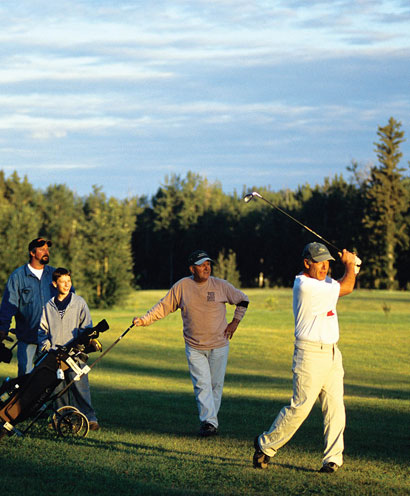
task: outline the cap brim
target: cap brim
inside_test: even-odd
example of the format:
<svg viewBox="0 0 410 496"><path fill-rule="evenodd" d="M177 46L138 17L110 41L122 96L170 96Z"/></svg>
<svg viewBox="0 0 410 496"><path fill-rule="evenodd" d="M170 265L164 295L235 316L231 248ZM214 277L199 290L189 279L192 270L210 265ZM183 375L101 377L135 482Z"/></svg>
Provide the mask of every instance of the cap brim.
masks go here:
<svg viewBox="0 0 410 496"><path fill-rule="evenodd" d="M334 261L335 259L329 254L324 254L319 256L311 259L315 262L330 261Z"/></svg>
<svg viewBox="0 0 410 496"><path fill-rule="evenodd" d="M200 265L206 261L211 261L212 263L212 259L208 258L210 257L204 257L206 258L201 258L201 259L193 263L195 264L192 265Z"/></svg>

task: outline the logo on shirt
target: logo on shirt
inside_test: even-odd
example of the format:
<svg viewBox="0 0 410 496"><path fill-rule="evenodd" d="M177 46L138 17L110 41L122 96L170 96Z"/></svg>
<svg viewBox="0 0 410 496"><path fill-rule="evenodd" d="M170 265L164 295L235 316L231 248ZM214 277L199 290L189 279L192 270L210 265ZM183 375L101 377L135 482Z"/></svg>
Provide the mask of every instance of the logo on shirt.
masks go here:
<svg viewBox="0 0 410 496"><path fill-rule="evenodd" d="M215 292L208 292L207 295L207 301L210 302L214 302L215 300Z"/></svg>
<svg viewBox="0 0 410 496"><path fill-rule="evenodd" d="M327 316L334 316L335 315L333 311L331 309L327 314Z"/></svg>

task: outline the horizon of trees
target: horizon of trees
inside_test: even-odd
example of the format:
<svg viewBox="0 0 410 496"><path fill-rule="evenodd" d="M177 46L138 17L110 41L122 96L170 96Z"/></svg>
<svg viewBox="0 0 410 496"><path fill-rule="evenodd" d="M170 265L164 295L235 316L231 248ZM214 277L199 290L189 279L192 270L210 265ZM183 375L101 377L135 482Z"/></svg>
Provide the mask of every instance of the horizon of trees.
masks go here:
<svg viewBox="0 0 410 496"><path fill-rule="evenodd" d="M166 176L163 184L151 198L145 196L119 200L107 196L96 185L87 197L79 197L64 184L49 185L44 192L34 189L25 176L22 180L15 171L8 178L0 169L0 231L7 254L0 269L0 293L12 271L28 260L27 246L30 240L41 235L53 240L50 265L68 267L72 272L75 286L92 307L109 307L120 302L131 288L167 288L187 274L187 255L195 249L204 248L215 260L214 273L244 287L272 286L292 286L295 274L301 269L301 252L305 244L319 239L258 199L246 205L241 199L249 190L243 189L242 194L225 194L220 183L209 183L207 179L189 171L184 179L178 175ZM367 170L356 162L347 167L348 181L341 175L325 178L322 185L304 184L293 191L289 189L277 191L255 185L251 188L339 247L356 251L364 262L357 282L361 287L379 289L410 289L410 177L400 165L401 158L400 145L405 139L400 123L390 118L386 126L377 128L378 141L374 143L378 162ZM332 276L339 277L344 270L339 261L334 263Z"/></svg>

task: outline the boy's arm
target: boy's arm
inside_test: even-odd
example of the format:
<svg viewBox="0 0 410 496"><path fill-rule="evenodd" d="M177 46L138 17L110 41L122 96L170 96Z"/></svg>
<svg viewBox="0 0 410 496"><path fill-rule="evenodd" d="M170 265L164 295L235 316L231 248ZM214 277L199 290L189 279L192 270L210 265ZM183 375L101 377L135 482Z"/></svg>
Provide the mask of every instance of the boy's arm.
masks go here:
<svg viewBox="0 0 410 496"><path fill-rule="evenodd" d="M85 329L88 328L93 327L93 325L90 311L87 304L84 301L84 304L81 310L78 328L79 328L80 332Z"/></svg>

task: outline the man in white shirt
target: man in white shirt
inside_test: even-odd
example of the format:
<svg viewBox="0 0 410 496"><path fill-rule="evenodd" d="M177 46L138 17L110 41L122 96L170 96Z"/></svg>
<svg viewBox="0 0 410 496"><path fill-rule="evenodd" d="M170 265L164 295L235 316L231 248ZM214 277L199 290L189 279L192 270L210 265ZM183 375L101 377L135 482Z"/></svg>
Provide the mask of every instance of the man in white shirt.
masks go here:
<svg viewBox="0 0 410 496"><path fill-rule="evenodd" d="M345 267L344 277L337 281L328 276L329 261L334 259L330 254L326 246L320 243L309 243L303 250L303 270L295 279L293 290L293 309L295 320L295 346L293 358L293 395L290 405L282 408L269 430L254 439L255 450L253 464L255 468L267 468L269 461L283 445L287 443L307 417L318 397L321 403L324 420L324 456L320 472L329 473L335 472L343 463L343 451L344 447L343 434L345 426L345 411L343 399L343 377L344 373L341 354L337 344L339 337L339 329L336 308L338 298L353 292L356 276L355 263L356 255L345 250L340 254L341 260Z"/></svg>

